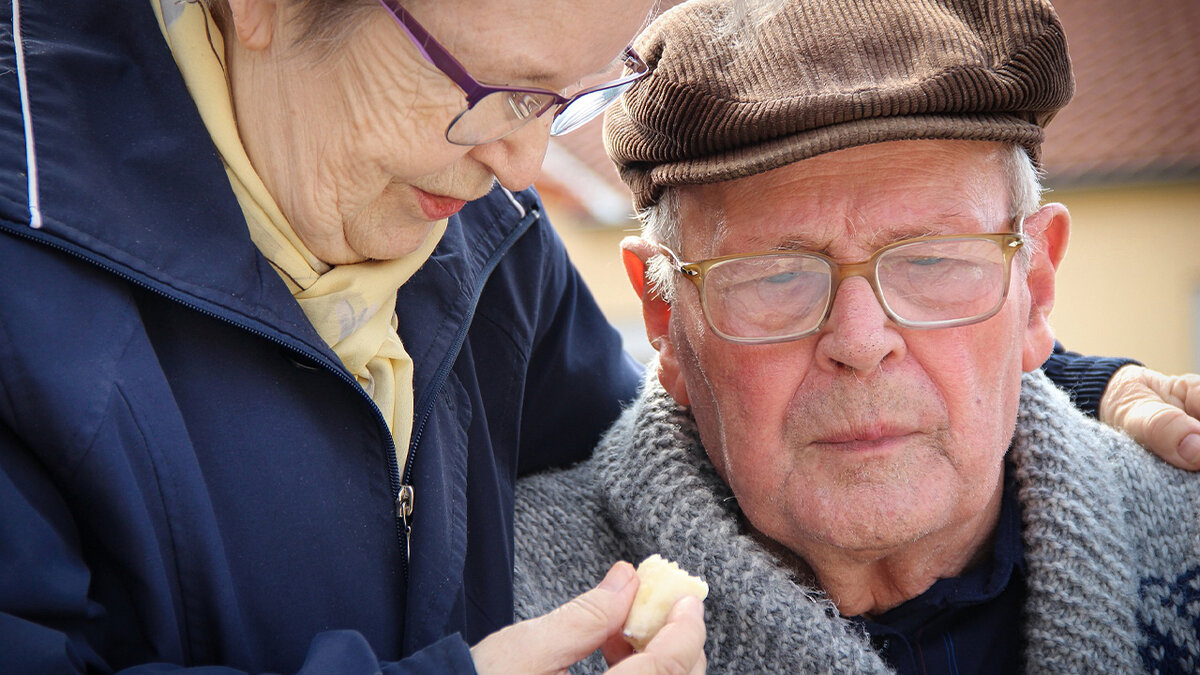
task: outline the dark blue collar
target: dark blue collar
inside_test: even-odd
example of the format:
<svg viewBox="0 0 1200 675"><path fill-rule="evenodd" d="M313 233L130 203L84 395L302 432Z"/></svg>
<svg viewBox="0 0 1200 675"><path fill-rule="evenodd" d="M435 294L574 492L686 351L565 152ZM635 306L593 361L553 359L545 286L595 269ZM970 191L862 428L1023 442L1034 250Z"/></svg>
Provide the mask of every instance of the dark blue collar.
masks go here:
<svg viewBox="0 0 1200 675"><path fill-rule="evenodd" d="M1019 504L1014 481L1006 470L1000 515L988 557L958 577L941 579L920 595L872 619L854 618L869 633L876 648L898 672L929 673L1005 673L1018 666L1021 650L1021 610L1025 595L1025 565Z"/></svg>
<svg viewBox="0 0 1200 675"><path fill-rule="evenodd" d="M902 632L909 632L925 623L930 618L948 609L982 604L997 598L1005 589L1015 574L1024 575L1025 569L1019 507L1013 485L1006 479L1002 499L1001 510L995 533L990 557L957 577L940 579L922 594L866 622L887 626Z"/></svg>

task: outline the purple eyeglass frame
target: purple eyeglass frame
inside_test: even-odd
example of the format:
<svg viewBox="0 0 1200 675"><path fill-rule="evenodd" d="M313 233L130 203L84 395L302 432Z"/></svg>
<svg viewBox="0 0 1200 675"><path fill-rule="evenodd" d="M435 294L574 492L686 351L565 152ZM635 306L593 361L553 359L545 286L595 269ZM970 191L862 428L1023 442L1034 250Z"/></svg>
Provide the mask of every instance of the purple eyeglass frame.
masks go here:
<svg viewBox="0 0 1200 675"><path fill-rule="evenodd" d="M582 90L569 97L565 97L552 90L488 85L480 82L471 76L460 62L443 46L396 0L380 0L380 4L389 12L427 61L450 79L466 95L467 107L464 113L491 94L505 92L538 94L550 97L551 101L528 119L539 117L551 108L557 106L556 115L580 97L599 91L616 87L638 80L649 72L649 68L636 52L631 45L626 47L622 54L623 65L633 72L620 78ZM461 113L447 127L447 134L462 115Z"/></svg>

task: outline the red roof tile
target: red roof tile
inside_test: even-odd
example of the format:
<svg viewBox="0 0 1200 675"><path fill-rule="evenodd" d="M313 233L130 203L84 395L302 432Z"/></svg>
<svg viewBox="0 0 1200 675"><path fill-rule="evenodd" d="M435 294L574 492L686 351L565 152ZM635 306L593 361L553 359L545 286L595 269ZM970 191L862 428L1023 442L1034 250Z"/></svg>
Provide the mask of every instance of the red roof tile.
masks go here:
<svg viewBox="0 0 1200 675"><path fill-rule="evenodd" d="M1054 4L1064 24L1076 76L1076 96L1048 127L1043 159L1050 183L1057 185L1200 177L1200 0L1154 0L1132 3L1127 0L1057 0ZM625 190L604 153L597 120L579 131L554 140L593 169L601 180L620 190ZM557 183L569 193L569 177L544 173L540 183Z"/></svg>
<svg viewBox="0 0 1200 675"><path fill-rule="evenodd" d="M1200 174L1200 3L1195 0L1156 0L1134 3L1123 0L1059 0L1054 3L1064 26L1076 76L1077 91L1073 100L1048 127L1043 159L1051 182L1060 183L1166 178Z"/></svg>

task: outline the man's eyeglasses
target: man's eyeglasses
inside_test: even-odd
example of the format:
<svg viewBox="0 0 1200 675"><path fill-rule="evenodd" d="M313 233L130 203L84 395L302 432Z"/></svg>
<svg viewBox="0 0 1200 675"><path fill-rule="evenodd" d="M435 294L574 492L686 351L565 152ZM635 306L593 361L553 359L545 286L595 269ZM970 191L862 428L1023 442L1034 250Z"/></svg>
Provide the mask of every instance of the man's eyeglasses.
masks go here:
<svg viewBox="0 0 1200 675"><path fill-rule="evenodd" d="M1007 296L1012 258L1023 243L1020 218L1016 218L1010 233L934 236L905 239L879 249L863 262L841 263L816 252L777 252L734 255L686 263L670 248L659 246L678 270L698 287L705 319L718 336L737 343L771 343L798 340L816 333L828 318L840 282L855 276L867 279L886 315L899 326L922 329L962 326L983 321L998 313Z"/></svg>
<svg viewBox="0 0 1200 675"><path fill-rule="evenodd" d="M585 89L569 97L547 90L494 86L481 83L470 76L460 62L435 40L397 0L380 0L383 7L388 10L425 58L459 87L466 94L467 107L450 122L445 134L448 141L460 145L481 145L500 139L554 108L550 134L561 135L577 128L594 118L631 85L649 72L647 66L630 46L623 52L623 66L631 72L621 78Z"/></svg>

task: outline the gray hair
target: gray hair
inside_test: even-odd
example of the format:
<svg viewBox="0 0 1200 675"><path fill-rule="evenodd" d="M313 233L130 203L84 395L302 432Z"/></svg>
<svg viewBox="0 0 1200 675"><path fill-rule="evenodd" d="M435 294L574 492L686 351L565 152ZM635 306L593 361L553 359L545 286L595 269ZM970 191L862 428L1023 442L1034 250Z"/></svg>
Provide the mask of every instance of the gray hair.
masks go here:
<svg viewBox="0 0 1200 675"><path fill-rule="evenodd" d="M715 27L714 41L731 38L736 52L749 44L753 44L750 40L759 29L783 8L788 0L734 0L729 3L727 12Z"/></svg>
<svg viewBox="0 0 1200 675"><path fill-rule="evenodd" d="M1010 206L1013 216L1027 217L1039 208L1044 190L1042 183L1042 174L1034 165L1024 148L1016 144L1008 144L1000 155L1001 167L1009 184ZM642 237L654 243L660 243L679 253L681 247L682 237L680 218L680 187L666 186L657 202L638 212ZM647 266L647 277L652 291L669 303L674 302L676 289L676 271L667 256L657 255L650 259ZM1018 254L1018 259L1023 266L1027 265L1035 244L1027 237L1025 245Z"/></svg>

